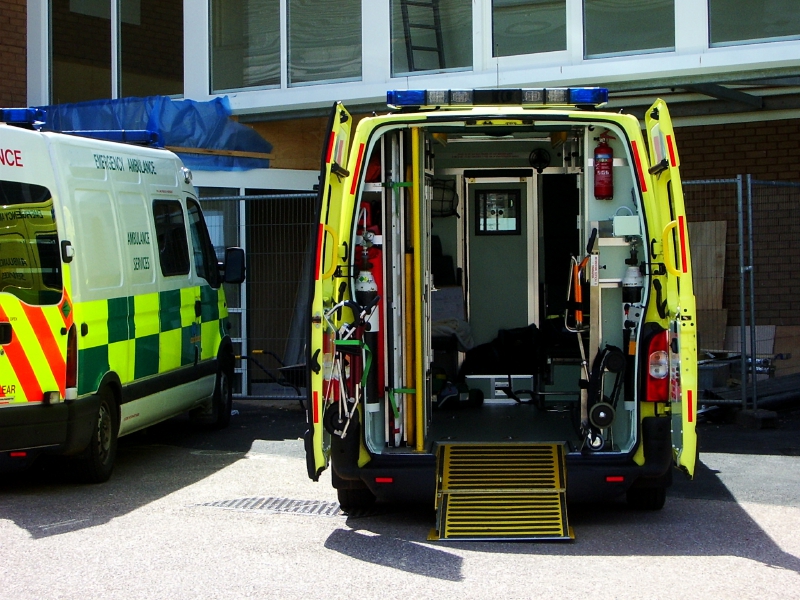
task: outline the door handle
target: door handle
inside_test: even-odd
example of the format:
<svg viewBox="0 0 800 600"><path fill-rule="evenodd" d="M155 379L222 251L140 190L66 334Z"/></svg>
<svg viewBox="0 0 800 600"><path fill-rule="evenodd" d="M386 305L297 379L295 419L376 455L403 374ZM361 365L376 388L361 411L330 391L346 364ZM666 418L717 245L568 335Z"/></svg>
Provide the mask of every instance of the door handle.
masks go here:
<svg viewBox="0 0 800 600"><path fill-rule="evenodd" d="M202 304L200 300L196 300L195 305L195 314L196 318L200 319L202 312Z"/></svg>

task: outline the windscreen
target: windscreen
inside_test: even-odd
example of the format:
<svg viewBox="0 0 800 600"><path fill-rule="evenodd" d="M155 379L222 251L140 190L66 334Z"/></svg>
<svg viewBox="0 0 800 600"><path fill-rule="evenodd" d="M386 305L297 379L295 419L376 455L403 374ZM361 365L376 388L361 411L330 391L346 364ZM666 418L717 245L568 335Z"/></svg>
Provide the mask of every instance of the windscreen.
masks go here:
<svg viewBox="0 0 800 600"><path fill-rule="evenodd" d="M62 296L62 277L58 238L52 197L48 189L40 185L0 180L0 292L12 294L27 304L36 305L58 304Z"/></svg>

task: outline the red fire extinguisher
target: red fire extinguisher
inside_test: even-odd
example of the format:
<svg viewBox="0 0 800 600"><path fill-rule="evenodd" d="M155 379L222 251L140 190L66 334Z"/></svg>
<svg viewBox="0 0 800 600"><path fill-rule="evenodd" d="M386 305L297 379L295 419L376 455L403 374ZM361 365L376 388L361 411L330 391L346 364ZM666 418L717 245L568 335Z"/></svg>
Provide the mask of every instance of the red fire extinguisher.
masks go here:
<svg viewBox="0 0 800 600"><path fill-rule="evenodd" d="M612 200L614 195L613 188L613 149L606 143L610 139L615 139L607 131L596 138L600 142L594 151L594 194L596 199L601 200Z"/></svg>

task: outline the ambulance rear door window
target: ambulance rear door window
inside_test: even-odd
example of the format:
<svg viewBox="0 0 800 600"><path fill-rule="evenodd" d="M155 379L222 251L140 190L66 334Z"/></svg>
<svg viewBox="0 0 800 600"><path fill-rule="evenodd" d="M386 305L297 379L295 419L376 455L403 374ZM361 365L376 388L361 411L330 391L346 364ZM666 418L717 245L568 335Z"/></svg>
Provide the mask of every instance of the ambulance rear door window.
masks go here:
<svg viewBox="0 0 800 600"><path fill-rule="evenodd" d="M46 187L33 184L0 180L0 292L9 293L30 305L46 305L57 304L62 296L62 276L57 229L51 193Z"/></svg>
<svg viewBox="0 0 800 600"><path fill-rule="evenodd" d="M189 258L183 209L180 202L168 200L156 200L153 204L153 210L157 243L162 274L166 276L187 275L189 271Z"/></svg>

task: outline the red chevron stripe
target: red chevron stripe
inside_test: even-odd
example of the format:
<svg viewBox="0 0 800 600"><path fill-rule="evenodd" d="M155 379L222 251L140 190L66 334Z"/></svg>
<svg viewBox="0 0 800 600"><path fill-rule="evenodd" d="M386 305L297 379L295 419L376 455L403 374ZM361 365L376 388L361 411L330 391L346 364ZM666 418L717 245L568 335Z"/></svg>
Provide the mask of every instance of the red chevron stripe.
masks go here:
<svg viewBox="0 0 800 600"><path fill-rule="evenodd" d="M43 401L43 393L41 387L33 369L28 359L16 333L12 333L12 339L11 343L5 346L4 350L15 373L19 381L28 402ZM0 306L0 320L8 322L8 318L4 310Z"/></svg>
<svg viewBox="0 0 800 600"><path fill-rule="evenodd" d="M30 306L23 303L22 306L41 347L60 392L63 399L65 392L65 383L66 367L64 358L51 326L46 319L42 308Z"/></svg>

